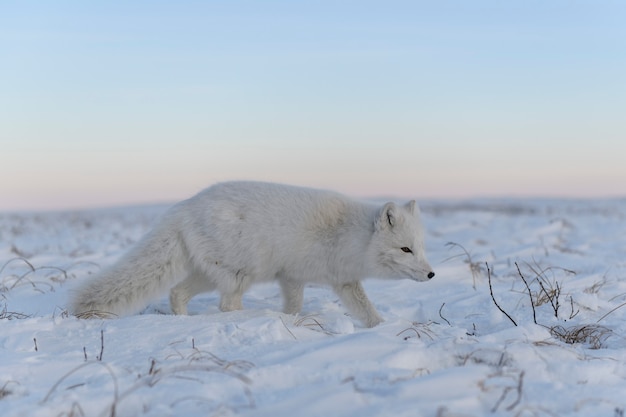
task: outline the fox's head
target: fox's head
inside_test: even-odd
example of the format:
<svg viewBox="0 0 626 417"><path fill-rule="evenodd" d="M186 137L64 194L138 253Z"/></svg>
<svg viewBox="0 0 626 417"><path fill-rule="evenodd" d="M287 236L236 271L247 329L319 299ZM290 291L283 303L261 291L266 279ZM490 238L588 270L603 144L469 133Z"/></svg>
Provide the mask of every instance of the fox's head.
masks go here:
<svg viewBox="0 0 626 417"><path fill-rule="evenodd" d="M435 273L426 258L423 239L423 230L421 222L419 209L413 200L405 205L399 206L392 202L385 204L379 212L374 225L374 234L370 247L372 259L375 264L375 268L380 277L397 278L407 278L417 281L426 281L434 277Z"/></svg>

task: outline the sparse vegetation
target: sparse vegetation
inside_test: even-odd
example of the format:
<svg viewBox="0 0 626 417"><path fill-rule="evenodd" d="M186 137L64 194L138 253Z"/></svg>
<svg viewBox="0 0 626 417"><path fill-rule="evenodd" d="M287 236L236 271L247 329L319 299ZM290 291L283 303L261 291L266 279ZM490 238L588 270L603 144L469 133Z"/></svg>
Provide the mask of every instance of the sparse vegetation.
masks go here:
<svg viewBox="0 0 626 417"><path fill-rule="evenodd" d="M44 265L42 266L36 266L26 258L21 256L12 258L5 262L0 269L0 293L7 292L24 285L28 285L32 287L34 291L41 293L50 292L54 291L54 285L63 283L73 276L69 271L73 268L82 265L91 265L99 268L97 263L84 261L74 262L68 269L55 266ZM10 268L21 272L15 272L2 276ZM24 268L27 271L23 272Z"/></svg>
<svg viewBox="0 0 626 417"><path fill-rule="evenodd" d="M12 392L9 385L18 384L16 381L13 381L9 380L4 383L0 389L0 400L1 400L7 396L11 395Z"/></svg>
<svg viewBox="0 0 626 417"><path fill-rule="evenodd" d="M424 336L429 338L430 340L434 340L435 333L430 329L430 326L435 323L432 322L424 323L413 322L411 327L405 329L396 334L396 336L402 336L405 341L413 337L416 337L420 339Z"/></svg>
<svg viewBox="0 0 626 417"><path fill-rule="evenodd" d="M492 414L496 417L554 416L567 413L624 416L619 386L613 385L598 402L586 388L592 384L600 391L604 374L610 375L622 353L626 299L623 264L614 264L615 252L603 259L601 250L582 240L592 235L582 220L575 219L576 230L538 219L496 230L508 216L540 216L542 211L492 212L500 217L495 224L478 209L452 219L435 220L428 236L439 239L435 246L427 237L427 249L438 277L425 285L407 281L367 281L368 293L386 321L373 329L344 326L347 319L327 288L307 287L305 311L318 313L299 316L283 315L266 306L281 295L269 286L247 293L246 311L221 314L211 302L207 316L202 310L203 299L195 299L191 317L170 316L165 298L141 315L106 322L77 320L67 312L66 295L74 278L81 279L99 266L83 259L109 262L130 243L122 230L93 230L107 242L83 248L60 237L58 247L68 247L62 255L41 253L46 244L2 240L5 258L0 259L0 316L4 380L0 380L0 406L8 417L37 414L61 417L120 416L134 412L157 415L160 407L169 414L202 415L266 414L268 403L283 400L287 411L302 399L328 392L346 410L352 407L366 417L381 410L375 404L391 404L399 413L410 414L417 400L439 417ZM81 313L80 318L117 318L106 311ZM323 412L329 411L326 402L315 405ZM505 234L519 226L520 234ZM12 234L0 230L3 238ZM203 296L214 301L215 294Z"/></svg>
<svg viewBox="0 0 626 417"><path fill-rule="evenodd" d="M531 282L536 282L542 290L533 293L531 287L521 270L517 262L515 264L518 274L526 288L530 301L534 323L540 325L549 329L552 336L559 340L568 344L586 344L595 349L599 349L607 339L612 335L612 331L608 328L597 324L582 324L565 327L561 325L548 326L538 323L537 319L536 308L546 303L544 299L547 299L553 310L555 318L559 318L558 312L561 304L559 300L562 294L562 288L558 281L551 281L550 290L546 290L544 283L546 279L544 275L545 271L558 269L566 272L569 274L575 274L575 272L564 268L549 268L539 271L533 268L530 269L536 273L536 278ZM490 267L487 265L488 276L489 280L491 297L497 308L511 320L516 327L517 324L506 311L502 309L495 299L491 284ZM574 311L573 297L569 296L570 301L571 311L568 319L572 319L578 315L579 311ZM598 320L599 322L614 311L626 305L626 302L607 313Z"/></svg>
<svg viewBox="0 0 626 417"><path fill-rule="evenodd" d="M2 307L0 311L0 320L7 319L5 320L24 319L31 317L31 316L23 313L8 311L8 308L6 302L2 302Z"/></svg>
<svg viewBox="0 0 626 417"><path fill-rule="evenodd" d="M565 327L559 325L551 327L550 331L553 336L563 342L570 344L588 344L593 349L598 349L602 347L607 338L611 336L612 331L606 327L595 324L589 325L577 325Z"/></svg>
<svg viewBox="0 0 626 417"><path fill-rule="evenodd" d="M316 315L311 314L307 315L298 318L294 321L294 325L300 327L300 326L310 328L316 329L328 334L332 334L326 331L324 327Z"/></svg>
<svg viewBox="0 0 626 417"><path fill-rule="evenodd" d="M161 364L151 358L149 369L145 375L139 374L135 383L122 391L115 371L109 364L102 362L100 357L97 361L90 361L76 367L57 380L42 400L40 404L45 404L57 393L68 378L96 365L102 367L110 377L113 385L112 399L110 405L100 414L112 417L116 417L121 402L131 394L140 388L145 387L151 388L167 378L183 378L186 374L219 373L237 379L245 385L249 385L252 381L241 372L250 369L253 365L247 361L226 361L210 353L194 349L191 355L185 358L186 364L167 365ZM82 412L82 407L75 402L67 413L69 416L78 411ZM69 385L63 390L71 390L86 386L88 382ZM244 388L243 391L249 399L249 406L254 407L254 401L250 395L248 390ZM202 382L202 378L184 378L190 381Z"/></svg>
<svg viewBox="0 0 626 417"><path fill-rule="evenodd" d="M470 253L460 244L453 242L449 242L444 246L451 248L455 247L460 249L463 252L460 254L454 255L442 261L445 262L458 257L465 257L464 262L469 266L472 276L473 284L473 288L476 289L477 283L477 279L481 273L481 263L473 261Z"/></svg>

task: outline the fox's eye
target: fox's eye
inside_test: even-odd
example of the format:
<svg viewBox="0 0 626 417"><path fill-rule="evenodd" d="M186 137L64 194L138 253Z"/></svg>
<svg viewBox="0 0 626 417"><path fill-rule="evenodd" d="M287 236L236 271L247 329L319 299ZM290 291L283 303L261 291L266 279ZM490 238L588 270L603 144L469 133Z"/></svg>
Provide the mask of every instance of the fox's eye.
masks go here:
<svg viewBox="0 0 626 417"><path fill-rule="evenodd" d="M407 247L402 247L401 250L406 253L413 253L411 249Z"/></svg>

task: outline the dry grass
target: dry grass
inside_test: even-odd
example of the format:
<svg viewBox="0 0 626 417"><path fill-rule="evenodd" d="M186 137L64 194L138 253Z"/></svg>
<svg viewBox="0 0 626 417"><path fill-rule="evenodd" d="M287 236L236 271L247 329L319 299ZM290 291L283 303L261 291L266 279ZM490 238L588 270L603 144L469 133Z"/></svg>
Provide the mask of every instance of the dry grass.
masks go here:
<svg viewBox="0 0 626 417"><path fill-rule="evenodd" d="M24 273L20 275L11 274L3 278L0 288L0 292L7 292L21 285L31 285L33 289L44 294L45 290L40 289L41 286L46 286L48 291L53 291L54 289L53 285L46 281L37 280L31 277L42 271L51 272L51 274L46 274L45 277L54 282L63 282L68 279L68 275L67 271L61 268L52 266L44 266L36 267L24 257L18 257L8 260L0 269L0 276L11 263L19 262L26 266L28 270Z"/></svg>
<svg viewBox="0 0 626 417"><path fill-rule="evenodd" d="M604 315L599 319L598 319L596 323L598 323L605 318L614 312L623 307L626 306L626 303L623 303L618 306L614 308Z"/></svg>
<svg viewBox="0 0 626 417"><path fill-rule="evenodd" d="M598 349L602 347L604 343L612 334L612 330L603 326L595 324L589 325L577 325L566 327L560 326L554 326L550 328L550 334L559 340L568 344L576 344L581 343L588 344L593 349Z"/></svg>
<svg viewBox="0 0 626 417"><path fill-rule="evenodd" d="M456 255L454 255L444 260L443 262L459 257L465 257L465 262L469 265L472 276L473 282L473 288L476 289L476 280L480 275L482 271L480 262L474 262L469 252L461 245L457 243L453 242L449 242L444 245L451 248L456 247L460 249L463 253Z"/></svg>
<svg viewBox="0 0 626 417"><path fill-rule="evenodd" d="M559 318L559 310L562 305L560 298L562 294L562 282L557 279L557 272L565 273L567 275L576 275L576 272L572 270L560 267L549 267L543 268L534 260L534 265L525 262L526 267L535 275L535 279L530 283L537 282L541 290L534 293L534 305L538 307L544 304L550 304L554 312L555 317Z"/></svg>
<svg viewBox="0 0 626 417"><path fill-rule="evenodd" d="M248 398L250 408L254 408L254 402L249 391L245 386L253 382L243 373L255 365L247 361L230 361L224 360L209 352L205 352L194 348L194 352L187 357L183 357L188 363L168 366L159 364L155 359L151 359L148 371L144 374L139 374L134 384L124 390L120 390L117 376L112 367L105 362L97 361L89 361L73 369L60 378L50 389L39 404L46 404L57 392L70 390L85 386L87 382L75 384L62 388L70 376L74 375L94 366L100 366L110 377L113 385L112 402L99 415L117 417L119 405L123 400L139 389L146 387L150 388L162 381L169 378L177 378L204 383L199 375L207 372L212 373L219 373L236 379L244 383L244 392ZM74 403L69 411L61 415L76 416L84 414L79 404ZM94 370L90 369L88 374L93 376ZM198 377L189 376L189 373L198 375ZM185 397L176 401L184 401Z"/></svg>
<svg viewBox="0 0 626 417"><path fill-rule="evenodd" d="M319 320L315 314L311 314L300 317L296 317L293 323L294 326L307 328L315 331L323 333L330 336L337 335L324 327L323 322ZM291 331L285 323L281 317L283 324L289 333L297 340L296 336Z"/></svg>
<svg viewBox="0 0 626 417"><path fill-rule="evenodd" d="M0 268L0 293L9 291L23 285L29 285L36 291L42 293L50 292L54 291L54 284L62 283L75 276L70 270L80 265L91 265L100 268L99 264L88 261L82 261L76 262L65 268L45 265L41 266L36 266L25 257L20 256L7 260ZM18 273L9 273L10 269L11 271L22 270ZM7 275L3 277L2 276L6 271Z"/></svg>
<svg viewBox="0 0 626 417"><path fill-rule="evenodd" d="M411 327L405 329L399 332L396 336L403 336L404 340L407 340L413 337L422 338L422 336L428 337L430 340L434 340L435 333L429 328L434 322L423 323L413 322Z"/></svg>
<svg viewBox="0 0 626 417"><path fill-rule="evenodd" d="M566 274L576 274L576 272L565 268L555 267L541 268L535 261L535 266L528 263L524 263L535 276L530 282L526 278L522 272L518 263L515 262L518 274L524 284L528 294L533 312L533 318L536 325L537 323L537 316L535 308L547 304L551 305L555 318L560 318L562 304L561 301L562 295L569 299L569 312L568 319L570 320L577 316L580 310L574 307L575 302L571 295L564 295L563 291L562 282L556 279L555 271L560 271ZM533 283L540 288L535 291L532 289ZM551 272L552 276L551 278L547 276L547 272ZM593 289L596 291L602 286L600 285Z"/></svg>
<svg viewBox="0 0 626 417"><path fill-rule="evenodd" d="M6 303L5 303L0 311L0 320L4 319L9 320L20 319L24 319L32 317L32 316L22 313L8 311Z"/></svg>
<svg viewBox="0 0 626 417"><path fill-rule="evenodd" d="M316 315L310 314L312 315L307 315L299 318L294 321L294 325L298 327L302 327L313 328L318 329L323 332L328 333L324 328L322 324L316 317Z"/></svg>

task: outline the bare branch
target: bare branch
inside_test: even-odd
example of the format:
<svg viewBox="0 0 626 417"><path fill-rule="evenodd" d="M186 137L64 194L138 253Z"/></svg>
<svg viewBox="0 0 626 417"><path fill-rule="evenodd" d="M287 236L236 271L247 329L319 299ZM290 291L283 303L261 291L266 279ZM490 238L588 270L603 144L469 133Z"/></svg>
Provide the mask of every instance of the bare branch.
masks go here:
<svg viewBox="0 0 626 417"><path fill-rule="evenodd" d="M445 305L445 301L441 306L439 310L439 315L447 324L451 326L451 324L444 316L443 318L442 311L442 310Z"/></svg>
<svg viewBox="0 0 626 417"><path fill-rule="evenodd" d="M525 278L521 272L521 271L517 262L515 262L519 275L527 288L533 313L533 319L535 324L537 324L536 314L534 302L532 296L531 290Z"/></svg>
<svg viewBox="0 0 626 417"><path fill-rule="evenodd" d="M495 299L493 292L491 280L491 271L487 262L486 263L488 278L488 280L491 297L494 303L499 310L517 327L518 326L514 319L505 311L502 309Z"/></svg>

